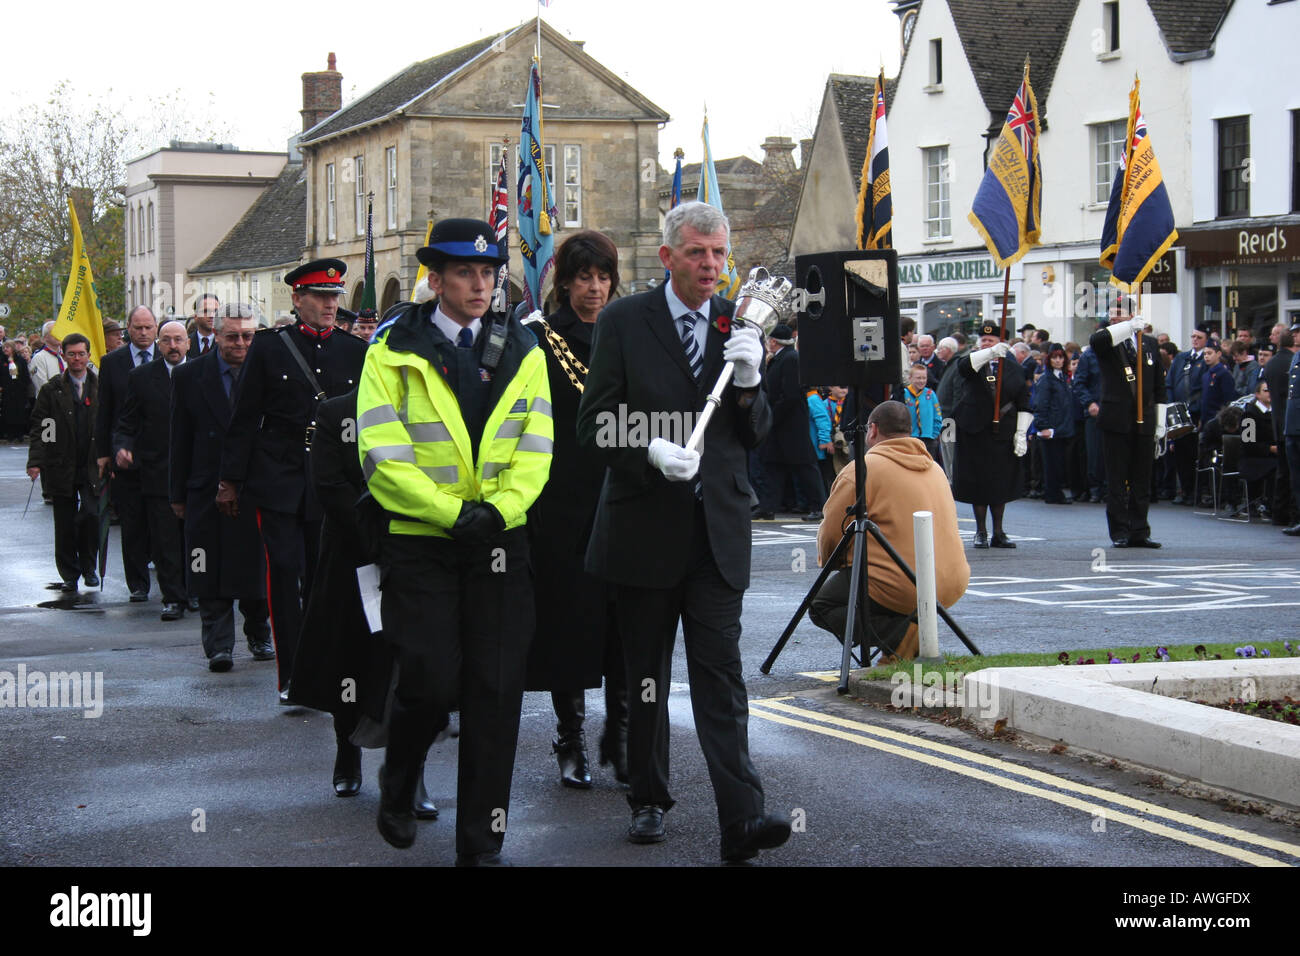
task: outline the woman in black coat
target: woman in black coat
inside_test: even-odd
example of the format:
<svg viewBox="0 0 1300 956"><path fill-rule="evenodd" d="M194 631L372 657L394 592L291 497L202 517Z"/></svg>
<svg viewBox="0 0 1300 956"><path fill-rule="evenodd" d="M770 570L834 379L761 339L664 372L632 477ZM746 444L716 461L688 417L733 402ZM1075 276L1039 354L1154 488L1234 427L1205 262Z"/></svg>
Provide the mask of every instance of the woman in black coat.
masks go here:
<svg viewBox="0 0 1300 956"><path fill-rule="evenodd" d="M0 360L0 435L4 440L13 441L25 436L30 420L31 402L30 398L31 380L27 361L20 343L14 340L7 340L3 346L3 356Z"/></svg>
<svg viewBox="0 0 1300 956"><path fill-rule="evenodd" d="M606 469L598 458L577 443L576 415L591 355L592 339L597 317L618 285L617 248L604 234L591 230L575 233L562 243L556 253L555 290L561 306L551 315L530 325L546 357L554 418L554 448L549 480L528 514L527 525L535 579L537 627L529 653L526 689L550 690L557 719L557 739L553 742L563 785L585 789L592 786L584 732L585 688L599 687L605 674L606 722L600 746L600 764L612 763L617 781L627 781L627 699L621 651L605 584L584 571L583 562Z"/></svg>
<svg viewBox="0 0 1300 956"><path fill-rule="evenodd" d="M1065 450L1068 439L1074 435L1076 401L1068 383L1067 354L1060 344L1052 344L1049 349L1046 371L1040 377L1034 389L1032 403L1034 413L1034 424L1042 449L1044 469L1044 502L1050 504L1063 504L1072 503L1063 495L1063 482L1065 478Z"/></svg>

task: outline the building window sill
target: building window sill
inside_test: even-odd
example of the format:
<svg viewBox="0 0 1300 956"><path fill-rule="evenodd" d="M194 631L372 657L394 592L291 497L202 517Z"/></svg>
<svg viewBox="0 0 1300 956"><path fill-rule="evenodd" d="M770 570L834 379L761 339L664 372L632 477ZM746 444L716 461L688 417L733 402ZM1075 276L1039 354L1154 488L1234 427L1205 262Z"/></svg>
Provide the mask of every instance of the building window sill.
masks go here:
<svg viewBox="0 0 1300 956"><path fill-rule="evenodd" d="M1109 207L1109 202L1090 202L1085 204L1084 208L1088 211L1106 211Z"/></svg>
<svg viewBox="0 0 1300 956"><path fill-rule="evenodd" d="M943 92L943 85L941 84L933 84L922 87L922 92L929 94L937 94Z"/></svg>
<svg viewBox="0 0 1300 956"><path fill-rule="evenodd" d="M1121 51L1115 50L1098 54L1096 58L1099 62L1115 61L1121 59Z"/></svg>
<svg viewBox="0 0 1300 956"><path fill-rule="evenodd" d="M954 239L950 236L945 237L941 237L925 239L922 242L923 245L936 245L951 244Z"/></svg>

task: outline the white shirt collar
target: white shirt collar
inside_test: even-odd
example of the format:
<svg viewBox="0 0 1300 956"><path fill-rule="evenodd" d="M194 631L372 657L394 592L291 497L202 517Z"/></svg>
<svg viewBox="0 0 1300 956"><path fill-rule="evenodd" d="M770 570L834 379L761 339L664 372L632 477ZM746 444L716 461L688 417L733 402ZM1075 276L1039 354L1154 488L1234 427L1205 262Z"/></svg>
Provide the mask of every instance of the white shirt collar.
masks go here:
<svg viewBox="0 0 1300 956"><path fill-rule="evenodd" d="M1264 405L1257 400L1256 399L1254 403L1261 412L1267 413L1271 413L1271 407Z"/></svg>
<svg viewBox="0 0 1300 956"><path fill-rule="evenodd" d="M670 279L665 282L665 293L670 314L675 322L685 315L693 311L703 316L706 325L710 319L711 299L707 299L698 309L692 309L685 305L676 294Z"/></svg>
<svg viewBox="0 0 1300 956"><path fill-rule="evenodd" d="M461 329L467 327L471 330L476 342L482 325L481 318L476 318L467 326L463 326L459 323L451 319L437 306L431 318L432 322L454 345Z"/></svg>

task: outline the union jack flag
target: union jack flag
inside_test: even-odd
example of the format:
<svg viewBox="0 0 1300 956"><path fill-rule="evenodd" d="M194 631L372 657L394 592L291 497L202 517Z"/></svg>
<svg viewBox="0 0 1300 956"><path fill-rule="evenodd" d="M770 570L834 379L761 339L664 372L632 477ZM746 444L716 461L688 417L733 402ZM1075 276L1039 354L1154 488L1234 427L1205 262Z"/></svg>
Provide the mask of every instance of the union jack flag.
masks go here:
<svg viewBox="0 0 1300 956"><path fill-rule="evenodd" d="M501 154L501 160L496 180L489 216L489 223L493 228L496 241L499 245L505 242L508 229L508 194L506 156L508 151L503 147Z"/></svg>
<svg viewBox="0 0 1300 956"><path fill-rule="evenodd" d="M1033 141L1037 134L1037 124L1035 120L1033 109L1027 106L1027 98L1023 81L1010 108L1007 119L1007 124L1012 133L1019 139L1022 149L1026 157L1030 157Z"/></svg>

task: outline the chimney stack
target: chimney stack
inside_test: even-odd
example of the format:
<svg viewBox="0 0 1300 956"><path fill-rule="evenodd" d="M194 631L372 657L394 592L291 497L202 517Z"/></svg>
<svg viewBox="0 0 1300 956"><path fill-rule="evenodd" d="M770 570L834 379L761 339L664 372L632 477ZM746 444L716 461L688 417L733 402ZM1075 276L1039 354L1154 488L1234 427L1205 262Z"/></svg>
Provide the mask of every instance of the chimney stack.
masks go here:
<svg viewBox="0 0 1300 956"><path fill-rule="evenodd" d="M765 154L763 165L766 171L780 177L792 174L796 169L793 158L794 144L790 137L776 136L768 136L761 146Z"/></svg>
<svg viewBox="0 0 1300 956"><path fill-rule="evenodd" d="M813 138L800 139L800 168L806 169L810 161L813 147Z"/></svg>
<svg viewBox="0 0 1300 956"><path fill-rule="evenodd" d="M303 93L303 104L301 114L303 123L302 130L305 132L341 108L341 88L342 76L336 69L336 58L334 52L329 52L327 62L327 70L319 72L310 72L302 74Z"/></svg>

